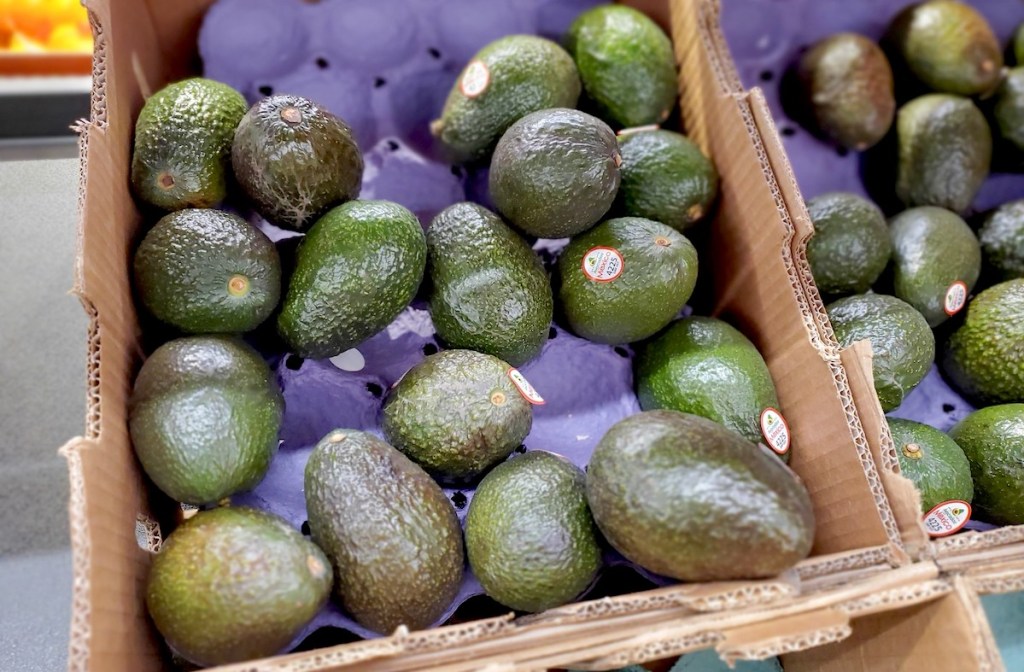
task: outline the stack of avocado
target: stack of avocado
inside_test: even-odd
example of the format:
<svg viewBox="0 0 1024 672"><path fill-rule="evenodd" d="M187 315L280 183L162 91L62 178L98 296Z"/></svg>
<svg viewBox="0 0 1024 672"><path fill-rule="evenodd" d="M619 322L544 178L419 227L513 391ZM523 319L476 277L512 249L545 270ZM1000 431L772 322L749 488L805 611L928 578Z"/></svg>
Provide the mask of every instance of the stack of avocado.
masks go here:
<svg viewBox="0 0 1024 672"><path fill-rule="evenodd" d="M238 91L211 79L193 78L167 86L148 99L138 116L131 168L131 187L152 223L134 256L134 286L154 348L137 374L127 422L139 463L157 489L190 510L153 562L146 599L152 619L174 653L198 665L213 665L276 654L300 638L332 596L350 627L367 636L430 627L446 619L472 589L465 564L487 595L510 609L532 613L570 602L587 592L610 557L622 557L644 571L685 582L773 577L809 555L815 529L810 496L789 467L790 437L767 365L752 342L724 320L682 314L697 282L698 253L686 235L707 218L717 195L718 175L708 158L685 135L660 128L675 107L676 74L670 40L646 15L624 6L601 5L578 16L561 45L538 36L513 34L488 44L466 63L430 132L470 171L487 167L491 208L468 200L449 205L424 228L413 212L393 201L360 199L364 156L349 124L313 100L286 92L264 97L248 107ZM572 390L585 379L601 389L610 370L625 374L627 401L614 410L586 409L589 390ZM534 420L573 428L537 441ZM579 435L572 416L603 418ZM533 243L559 254L546 266ZM574 344L568 356L556 344Z"/></svg>
<svg viewBox="0 0 1024 672"><path fill-rule="evenodd" d="M888 221L878 205L856 194L830 191L806 203L816 231L806 252L818 289L832 301L826 308L840 346L863 340L871 341L875 389L883 410L894 413L889 422L902 470L918 486L929 532L937 536L953 533L966 523L971 502L976 520L997 524L1024 524L1024 313L1024 200L1014 200L980 213L971 208L992 166L1014 171L1024 165L1024 98L1019 93L1024 67L1003 67L1003 49L983 15L969 5L955 0L930 0L907 7L894 17L880 45L862 35L842 32L815 43L801 58L796 70L803 90L805 108L815 130L834 143L856 151L870 150L865 167L885 160L897 166L895 181L877 188L888 205L885 187L899 202ZM960 408L978 408L950 428L943 416L906 398L928 375L936 359L946 379L972 406L957 398ZM1024 25L1007 51L1024 60ZM931 388L946 388L936 375Z"/></svg>

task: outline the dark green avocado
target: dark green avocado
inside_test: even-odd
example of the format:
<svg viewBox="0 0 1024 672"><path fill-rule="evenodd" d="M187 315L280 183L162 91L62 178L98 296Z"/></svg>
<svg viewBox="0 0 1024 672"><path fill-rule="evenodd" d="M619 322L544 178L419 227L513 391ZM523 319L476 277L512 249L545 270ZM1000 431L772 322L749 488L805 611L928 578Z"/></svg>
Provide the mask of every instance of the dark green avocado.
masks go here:
<svg viewBox="0 0 1024 672"><path fill-rule="evenodd" d="M1007 72L995 94L993 114L1000 139L1010 144L1017 152L1024 151L1024 65L1012 69Z"/></svg>
<svg viewBox="0 0 1024 672"><path fill-rule="evenodd" d="M1024 198L1002 204L986 217L978 234L985 263L1003 280L1007 280L1024 277Z"/></svg>
<svg viewBox="0 0 1024 672"><path fill-rule="evenodd" d="M807 245L807 257L816 285L822 293L835 296L867 292L888 265L891 253L889 229L882 211L872 202L856 194L844 192L830 192L811 199L805 204L814 227L814 234Z"/></svg>
<svg viewBox="0 0 1024 672"><path fill-rule="evenodd" d="M888 422L902 474L913 481L921 495L922 513L927 513L939 504L952 500L972 501L974 492L970 465L962 449L946 434L925 424L897 418L889 418Z"/></svg>
<svg viewBox="0 0 1024 672"><path fill-rule="evenodd" d="M996 524L1015 525L1024 524L1024 490L1020 487L1024 479L1024 404L1014 403L986 407L971 413L950 430L950 436L963 450L969 462L974 484L974 507L980 518Z"/></svg>

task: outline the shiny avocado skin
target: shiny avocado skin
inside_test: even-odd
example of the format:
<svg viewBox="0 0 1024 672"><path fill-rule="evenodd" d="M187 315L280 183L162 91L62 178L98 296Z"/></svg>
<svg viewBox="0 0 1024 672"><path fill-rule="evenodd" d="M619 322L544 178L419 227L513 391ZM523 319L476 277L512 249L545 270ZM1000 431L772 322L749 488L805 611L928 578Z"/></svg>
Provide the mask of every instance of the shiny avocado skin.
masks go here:
<svg viewBox="0 0 1024 672"><path fill-rule="evenodd" d="M1003 79L995 94L995 101L993 109L993 114L1000 137L1004 142L1008 142L1019 152L1024 150L1024 66L1020 66L1010 70Z"/></svg>
<svg viewBox="0 0 1024 672"><path fill-rule="evenodd" d="M738 434L706 418L667 410L639 412L613 426L597 445L587 469L587 496L594 518L607 540L627 558L652 572L686 581L711 581L770 577L785 571L809 554L813 540L814 518L809 494L796 477L782 462Z"/></svg>
<svg viewBox="0 0 1024 672"><path fill-rule="evenodd" d="M450 206L436 216L427 231L428 269L431 287L429 302L432 321L439 336L449 347L470 349L495 356L515 366L520 366L538 355L547 338L553 311L553 299L550 283L540 260L527 243L496 215L480 205L464 202Z"/></svg>
<svg viewBox="0 0 1024 672"><path fill-rule="evenodd" d="M319 612L329 598L332 581L331 565L322 551L279 517L247 507L222 507L197 513L172 532L153 559L146 587L146 605L157 627L175 652L197 665L212 666L277 655L290 644L299 631Z"/></svg>
<svg viewBox="0 0 1024 672"><path fill-rule="evenodd" d="M964 452L951 438L939 430L924 424L897 418L889 418L888 423L895 447L902 474L913 481L921 495L922 513L927 513L937 505L950 500L960 500L971 503L974 493L970 465Z"/></svg>
<svg viewBox="0 0 1024 672"><path fill-rule="evenodd" d="M312 537L332 561L335 571L335 594L343 608L360 624L380 634L389 634L402 624L416 631L434 625L454 599L462 581L464 561L462 531L455 510L443 491L423 470L390 445L365 432L342 429L332 431L314 449L305 469L305 494Z"/></svg>
<svg viewBox="0 0 1024 672"><path fill-rule="evenodd" d="M1024 404L1015 403L985 407L967 416L950 430L950 435L964 451L970 463L975 489L974 505L982 518L992 523L1012 525L1024 524L1024 491L1021 487L1024 478Z"/></svg>
<svg viewBox="0 0 1024 672"><path fill-rule="evenodd" d="M226 336L190 336L168 342L156 350L144 363L136 380L129 406L129 427L136 454L150 479L166 494L178 501L198 505L215 502L236 492L250 489L261 481L278 446L278 432L284 408L283 397L269 368L256 351L239 340Z"/></svg>
<svg viewBox="0 0 1024 672"><path fill-rule="evenodd" d="M1024 278L1024 198L1003 204L987 216L979 232L979 238L985 262L990 267L1004 280Z"/></svg>
<svg viewBox="0 0 1024 672"><path fill-rule="evenodd" d="M882 212L874 203L853 193L841 192L829 192L810 199L806 205L814 227L814 234L807 244L807 258L816 284L823 293L836 296L867 292L888 265L892 251L889 228Z"/></svg>

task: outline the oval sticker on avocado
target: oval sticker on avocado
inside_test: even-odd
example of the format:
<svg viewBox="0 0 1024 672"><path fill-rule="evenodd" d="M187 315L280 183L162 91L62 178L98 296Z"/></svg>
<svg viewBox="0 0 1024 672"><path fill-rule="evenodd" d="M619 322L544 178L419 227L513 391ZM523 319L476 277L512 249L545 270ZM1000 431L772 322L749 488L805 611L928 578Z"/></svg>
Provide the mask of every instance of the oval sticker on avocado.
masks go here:
<svg viewBox="0 0 1024 672"><path fill-rule="evenodd" d="M965 283L958 280L951 284L945 294L943 307L946 314L952 316L961 310L966 303L968 291Z"/></svg>
<svg viewBox="0 0 1024 672"><path fill-rule="evenodd" d="M608 247L594 247L585 254L582 261L582 271L587 278L595 282L611 282L620 276L624 267L623 257L618 250Z"/></svg>
<svg viewBox="0 0 1024 672"><path fill-rule="evenodd" d="M512 382L526 401L533 405L543 405L546 403L533 386L527 380L523 374L514 368L510 368L507 373Z"/></svg>
<svg viewBox="0 0 1024 672"><path fill-rule="evenodd" d="M923 520L926 531L932 537L942 537L950 535L960 530L968 521L971 515L971 505L964 500L950 500L937 505L926 514Z"/></svg>
<svg viewBox="0 0 1024 672"><path fill-rule="evenodd" d="M791 441L789 427L781 412L774 408L766 407L760 415L760 426L762 434L769 447L779 455L783 455L789 450Z"/></svg>
<svg viewBox="0 0 1024 672"><path fill-rule="evenodd" d="M460 86L461 91L467 98L474 98L480 95L488 88L490 76L488 68L481 60L475 60L468 65L461 79Z"/></svg>

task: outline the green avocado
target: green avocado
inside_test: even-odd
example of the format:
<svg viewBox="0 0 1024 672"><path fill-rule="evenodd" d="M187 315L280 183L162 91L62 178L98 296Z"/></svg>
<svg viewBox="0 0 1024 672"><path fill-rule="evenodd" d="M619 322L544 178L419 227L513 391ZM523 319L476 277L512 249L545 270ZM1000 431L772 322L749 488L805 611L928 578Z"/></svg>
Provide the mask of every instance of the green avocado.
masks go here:
<svg viewBox="0 0 1024 672"><path fill-rule="evenodd" d="M946 375L961 392L977 404L1024 403L1024 294L1024 279L1013 279L991 287L977 295L969 304L964 322L947 341L943 359L943 369Z"/></svg>
<svg viewBox="0 0 1024 672"><path fill-rule="evenodd" d="M485 160L504 132L515 122L526 115L543 109L575 107L581 91L579 75L571 57L563 48L549 40L530 35L511 35L492 42L475 55L463 70L449 94L440 118L431 124L431 132L441 140L456 161Z"/></svg>
<svg viewBox="0 0 1024 672"><path fill-rule="evenodd" d="M341 605L359 624L381 634L389 634L402 624L416 631L434 625L453 601L461 584L464 562L462 531L454 507L440 488L423 470L387 443L365 432L338 429L324 437L312 452L305 469L305 495L312 538L328 555L335 569L335 592Z"/></svg>
<svg viewBox="0 0 1024 672"><path fill-rule="evenodd" d="M134 146L131 165L131 181L136 195L143 201L164 210L175 210L188 207L203 208L216 206L226 197L231 175L230 150L235 131L247 108L245 97L229 86L209 79L191 78L167 86L147 99L136 121Z"/></svg>
<svg viewBox="0 0 1024 672"><path fill-rule="evenodd" d="M818 41L802 56L798 68L798 75L807 104L820 130L826 135L841 145L857 151L862 151L876 144L887 134L892 124L896 108L892 68L883 51L874 41L856 33L838 33Z"/></svg>
<svg viewBox="0 0 1024 672"><path fill-rule="evenodd" d="M922 513L927 513L937 505L950 500L972 501L974 492L970 465L962 449L944 433L930 426L905 419L889 418L888 422L902 474L913 481L921 495Z"/></svg>
<svg viewBox="0 0 1024 672"><path fill-rule="evenodd" d="M979 242L971 228L956 214L938 207L925 206L906 210L890 220L894 289L895 295L917 309L932 327L938 326L961 309L963 303L949 299L948 294L955 282L965 285L962 294L964 302L980 276L981 252Z"/></svg>
<svg viewBox="0 0 1024 672"><path fill-rule="evenodd" d="M754 443L764 441L760 426L760 415L767 407L780 408L775 387L767 366L754 345L740 332L724 321L708 317L691 316L676 321L654 338L639 347L634 363L634 371L640 405L644 410L669 409L706 417L735 431Z"/></svg>
<svg viewBox="0 0 1024 672"><path fill-rule="evenodd" d="M993 112L997 130L1000 138L1011 145L1018 152L1024 150L1024 65L1012 69L1007 72L995 94Z"/></svg>
<svg viewBox="0 0 1024 672"><path fill-rule="evenodd" d="M909 304L895 297L877 294L865 294L843 298L827 306L827 312L840 347L845 348L860 340L870 340L873 354L872 365L875 389L882 409L887 412L899 406L906 395L921 382L929 370L935 356L935 338L923 316Z"/></svg>
<svg viewBox="0 0 1024 672"><path fill-rule="evenodd" d="M144 363L137 377L129 405L129 428L136 454L145 472L158 488L176 501L197 505L216 502L234 493L251 489L262 480L278 447L278 433L284 406L282 395L269 368L257 352L241 341L228 336L190 336L168 342L154 351Z"/></svg>
<svg viewBox="0 0 1024 672"><path fill-rule="evenodd" d="M997 524L1017 525L1024 524L1024 490L1020 487L1024 479L1024 404L1014 403L986 407L971 413L950 430L950 436L963 450L969 462L974 483L974 506L984 519Z"/></svg>
<svg viewBox="0 0 1024 672"><path fill-rule="evenodd" d="M304 357L323 358L336 355L357 345L385 328L413 300L423 276L426 263L426 242L420 223L414 214L402 206L388 201L350 201L329 211L312 226L297 250L297 259L278 318L278 330L293 352Z"/></svg>
<svg viewBox="0 0 1024 672"><path fill-rule="evenodd" d="M577 335L597 343L629 343L651 337L672 321L690 298L696 283L698 264L697 252L691 242L680 233L663 224L642 218L623 217L610 219L571 240L559 257L555 273L558 300L567 322Z"/></svg>
<svg viewBox="0 0 1024 672"><path fill-rule="evenodd" d="M157 628L177 654L198 665L213 666L267 657L280 653L326 604L332 584L332 573L328 559L319 548L277 516L246 507L223 507L197 513L172 532L152 562L146 588L146 605Z"/></svg>
<svg viewBox="0 0 1024 672"><path fill-rule="evenodd" d="M572 601L591 585L602 563L598 534L586 501L586 479L583 471L563 457L544 451L531 451L497 466L478 485L468 511L465 526L465 543L470 566L488 596L506 606L520 611L539 612Z"/></svg>
<svg viewBox="0 0 1024 672"><path fill-rule="evenodd" d="M884 39L913 75L932 90L967 96L987 93L998 84L1003 63L1001 46L985 18L970 5L956 0L930 0L907 7L893 21Z"/></svg>
<svg viewBox="0 0 1024 672"><path fill-rule="evenodd" d="M1011 46L1016 65L1024 65L1024 23L1021 23L1016 29L1013 34Z"/></svg>
<svg viewBox="0 0 1024 672"><path fill-rule="evenodd" d="M623 5L604 4L581 13L570 27L565 42L577 65L587 100L601 118L617 129L662 123L667 119L675 103L677 86L674 56L671 42L659 26L641 12Z"/></svg>
<svg viewBox="0 0 1024 672"><path fill-rule="evenodd" d="M621 157L615 134L604 122L585 113L570 109L556 108L532 113L515 122L501 138L492 156L489 178L490 195L499 212L521 231L540 238L560 238L575 235L590 228L606 214L613 203L619 188Z"/></svg>
<svg viewBox="0 0 1024 672"><path fill-rule="evenodd" d="M468 350L448 350L431 355L408 371L391 391L383 408L382 428L388 441L429 472L448 479L463 480L478 475L509 456L525 439L532 425L532 406L519 392L509 374L513 367L496 357Z"/></svg>
<svg viewBox="0 0 1024 672"><path fill-rule="evenodd" d="M614 425L597 444L587 469L587 499L597 525L611 545L631 561L652 572L686 581L717 581L771 577L790 568L810 553L814 532L814 518L810 495L793 472L767 450L747 441L741 435L705 418L665 409L638 413Z"/></svg>
<svg viewBox="0 0 1024 672"><path fill-rule="evenodd" d="M448 207L434 218L427 232L428 270L430 282L430 313L437 334L449 347L471 349L495 356L517 367L534 358L546 342L553 311L552 290L546 273L540 260L527 243L496 215L480 205L463 201Z"/></svg>
<svg viewBox="0 0 1024 672"><path fill-rule="evenodd" d="M624 216L642 217L663 223L679 231L683 231L701 221L709 211L718 194L719 176L713 164L692 141L678 133L662 130L645 130L620 134L619 145L622 156L621 181L614 210Z"/></svg>
<svg viewBox="0 0 1024 672"><path fill-rule="evenodd" d="M930 94L913 99L900 108L897 117L897 129L899 152L896 194L908 206L932 205L962 213L969 207L989 172L992 150L991 132L984 116L971 100L947 94Z"/></svg>
<svg viewBox="0 0 1024 672"><path fill-rule="evenodd" d="M816 284L821 292L835 296L866 292L875 282L887 266L892 251L889 231L884 215L874 203L853 193L831 192L810 199L806 205L814 227L814 234L807 246L807 258Z"/></svg>
<svg viewBox="0 0 1024 672"><path fill-rule="evenodd" d="M1024 198L1003 204L987 216L979 232L979 238L985 262L1003 280L1007 280L1024 277Z"/></svg>
<svg viewBox="0 0 1024 672"><path fill-rule="evenodd" d="M268 317L277 305L281 290L281 267L276 247L262 232L234 214L210 209L187 209L165 215L146 235L134 256L135 286L142 303L154 316L186 333L239 333L253 330Z"/></svg>
<svg viewBox="0 0 1024 672"><path fill-rule="evenodd" d="M308 99L290 95L276 95L257 102L243 117L235 133L231 153L232 166L239 186L258 212L271 223L283 228L302 231L332 207L357 197L362 183L363 159L352 132L345 122Z"/></svg>

